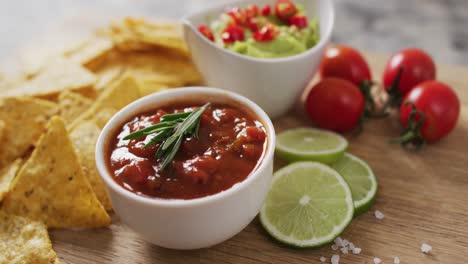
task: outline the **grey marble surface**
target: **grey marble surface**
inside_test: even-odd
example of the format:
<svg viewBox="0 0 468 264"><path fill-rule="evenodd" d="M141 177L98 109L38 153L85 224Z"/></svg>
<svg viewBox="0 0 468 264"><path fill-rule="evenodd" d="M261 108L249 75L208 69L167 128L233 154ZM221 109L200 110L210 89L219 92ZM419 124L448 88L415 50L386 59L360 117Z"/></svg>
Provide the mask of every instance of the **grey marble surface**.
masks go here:
<svg viewBox="0 0 468 264"><path fill-rule="evenodd" d="M438 62L453 64L468 65L468 0L335 0L337 16L335 30L333 36L333 42L349 44L359 49L389 54L406 47L416 47L423 48L434 56ZM25 45L29 47L41 44L42 38L49 32L57 30L59 24L76 22L77 17L81 18L80 23L84 27L92 25L97 21L89 21L83 17L99 17L100 21L117 16L127 15L142 15L158 17L178 18L188 13L225 0L215 1L203 0L47 0L0 0L0 66L8 68L17 58L18 51Z"/></svg>

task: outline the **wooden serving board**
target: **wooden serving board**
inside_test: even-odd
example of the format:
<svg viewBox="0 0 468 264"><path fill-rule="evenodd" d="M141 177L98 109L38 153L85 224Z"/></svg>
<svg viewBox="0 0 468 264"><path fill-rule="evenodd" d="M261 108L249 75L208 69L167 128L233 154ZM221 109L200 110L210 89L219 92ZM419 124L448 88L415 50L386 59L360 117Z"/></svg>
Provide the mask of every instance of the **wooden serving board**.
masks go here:
<svg viewBox="0 0 468 264"><path fill-rule="evenodd" d="M462 102L462 113L456 129L445 139L418 152L408 151L397 146L388 144L388 138L398 135L400 127L395 117L389 120L374 120L367 123L364 132L357 137L349 136L350 147L349 151L366 160L373 169L378 178L379 187L376 202L370 211L354 219L342 236L363 249L360 255L341 254L340 263L372 263L375 256L381 258L384 263L393 263L393 256L399 256L402 263L468 263L468 68L438 65L438 79L455 88ZM54 247L63 263L249 263L320 263L319 258L324 255L329 263L332 254L339 254L328 246L317 249L307 249L301 250L289 248L278 243L271 239L262 228L257 218L244 230L233 238L212 248L192 251L180 251L164 249L150 244L119 222L118 218L114 216L113 224L108 228L82 231L52 230L51 237ZM277 131L299 126L310 125L300 114L292 113L275 121ZM374 77L379 79L387 57L373 54L365 54L374 72ZM425 255L420 251L421 243L427 243L433 247L431 254ZM384 220L377 220L372 213L378 209L385 214Z"/></svg>

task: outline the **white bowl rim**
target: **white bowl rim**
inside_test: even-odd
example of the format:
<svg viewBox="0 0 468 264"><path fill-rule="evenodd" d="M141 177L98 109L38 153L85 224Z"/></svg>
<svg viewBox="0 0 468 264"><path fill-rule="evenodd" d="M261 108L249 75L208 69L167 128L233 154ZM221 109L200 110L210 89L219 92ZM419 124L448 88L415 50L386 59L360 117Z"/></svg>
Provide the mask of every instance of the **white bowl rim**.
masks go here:
<svg viewBox="0 0 468 264"><path fill-rule="evenodd" d="M235 5L240 5L245 2L250 0L238 0L236 1L214 5L203 10L187 15L182 18L181 22L192 29L199 38L206 43L217 49L240 59L244 59L248 61L267 63L277 63L298 60L308 56L322 49L323 46L327 45L331 37L334 26L335 18L335 12L333 2L332 0L316 0L319 1L328 1L330 5L329 27L325 33L323 38L321 37L319 41L316 45L309 49L304 52L295 55L278 58L258 58L237 53L232 51L228 49L223 48L210 41L205 37L201 35L197 28L190 20L191 17L197 16L214 11L221 8L230 6Z"/></svg>
<svg viewBox="0 0 468 264"><path fill-rule="evenodd" d="M190 207L202 205L220 200L228 197L234 195L249 185L262 173L267 169L267 165L274 157L276 139L274 127L269 117L259 106L249 99L236 93L222 89L203 86L194 86L192 87L184 87L167 90L148 95L137 100L128 105L115 114L102 130L98 139L95 150L95 158L97 167L102 179L105 181L106 185L121 196L144 204L162 207L172 207L176 208L183 207ZM107 137L114 131L115 126L121 125L122 120L136 113L139 105L147 105L149 102L158 100L159 97L170 96L178 97L187 93L198 94L208 94L212 95L223 96L244 106L255 114L262 122L267 129L267 145L266 150L259 165L242 181L235 184L229 188L215 194L193 199L164 199L139 195L124 188L117 183L110 174L105 161L104 149Z"/></svg>

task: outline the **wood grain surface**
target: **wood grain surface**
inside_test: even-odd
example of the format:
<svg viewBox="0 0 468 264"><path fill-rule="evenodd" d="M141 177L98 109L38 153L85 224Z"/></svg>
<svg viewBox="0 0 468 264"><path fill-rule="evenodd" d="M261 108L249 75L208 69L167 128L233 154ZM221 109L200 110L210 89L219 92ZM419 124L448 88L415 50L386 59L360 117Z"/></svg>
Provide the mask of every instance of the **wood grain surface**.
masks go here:
<svg viewBox="0 0 468 264"><path fill-rule="evenodd" d="M368 161L378 178L379 187L376 202L370 211L354 219L342 236L363 249L360 255L341 254L340 263L373 263L373 257L380 257L384 263L393 263L393 256L399 256L402 263L468 263L468 68L452 66L438 65L438 79L451 85L457 92L462 102L462 112L457 128L445 139L418 152L407 151L395 145L389 145L387 140L398 134L400 128L395 117L390 120L374 120L366 124L364 132L358 136L348 136L350 143L350 152ZM51 235L54 247L63 263L256 263L320 263L319 258L324 255L329 263L332 254L339 254L328 245L318 249L297 250L286 247L276 242L269 237L256 219L243 231L231 239L212 248L192 251L178 251L165 249L152 245L121 224L115 215L113 223L109 228L82 231L52 230ZM296 112L274 121L277 131L299 126L311 125ZM387 57L374 54L365 54L374 72L374 78L379 79ZM434 248L428 255L422 253L420 249L422 243L427 243ZM377 220L372 213L378 209L385 214L384 220Z"/></svg>

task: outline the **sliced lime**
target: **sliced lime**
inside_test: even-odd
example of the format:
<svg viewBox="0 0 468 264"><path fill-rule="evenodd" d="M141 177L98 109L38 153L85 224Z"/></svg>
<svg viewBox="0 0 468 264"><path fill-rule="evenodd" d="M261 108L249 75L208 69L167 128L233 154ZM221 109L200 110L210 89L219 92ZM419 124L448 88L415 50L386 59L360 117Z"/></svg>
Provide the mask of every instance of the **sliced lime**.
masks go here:
<svg viewBox="0 0 468 264"><path fill-rule="evenodd" d="M339 134L329 131L311 128L298 128L294 129L288 130L277 135L276 153L284 160L292 162L297 161L316 161L329 164L339 159L342 155L348 146L347 140Z"/></svg>
<svg viewBox="0 0 468 264"><path fill-rule="evenodd" d="M289 165L277 171L274 175L271 187L260 213L260 221L269 234L278 240L292 246L301 247L316 247L333 241L346 227L352 220L354 209L351 191L345 181L337 172L326 165L315 162L298 162Z"/></svg>
<svg viewBox="0 0 468 264"><path fill-rule="evenodd" d="M345 153L340 159L330 166L337 171L345 180L348 184L351 190L355 209L355 215L358 215L368 210L372 205L376 195L377 189L377 181L370 167L361 159L349 153Z"/></svg>

